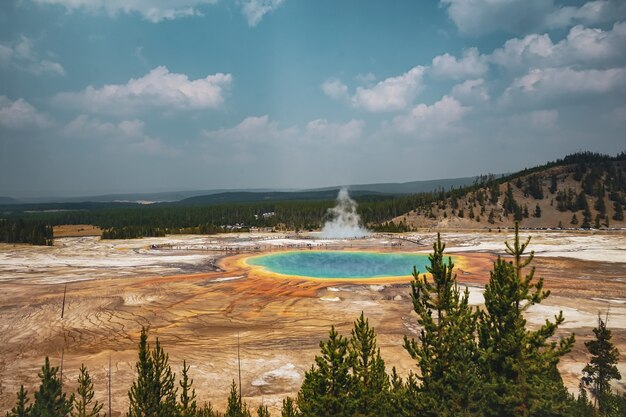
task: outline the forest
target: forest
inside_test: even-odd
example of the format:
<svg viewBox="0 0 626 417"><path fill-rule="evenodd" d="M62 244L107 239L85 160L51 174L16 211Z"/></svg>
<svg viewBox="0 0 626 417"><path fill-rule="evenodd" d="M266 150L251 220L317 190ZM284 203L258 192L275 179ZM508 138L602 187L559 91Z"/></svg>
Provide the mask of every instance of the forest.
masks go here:
<svg viewBox="0 0 626 417"><path fill-rule="evenodd" d="M620 354L611 341L612 334L604 319L599 315L593 338L584 343L590 358L581 376L578 396L571 395L564 385L557 367L561 357L571 351L576 335L557 337L557 331L564 318L561 313L538 328L529 329L524 318L525 310L551 296L543 286L543 279L534 277L533 252L528 252L530 238L521 241L517 225L514 240L506 243L506 258L499 257L494 263L484 294L484 308L473 307L468 303L469 291L458 284L452 259L444 256L445 245L439 236L434 244L426 274L420 274L414 269L410 295L420 331L415 337L405 336L403 346L415 362L415 369L403 378L381 358L374 330L363 313L356 320L350 335L341 335L332 326L326 340L319 342L320 351L309 369L295 398L284 398L281 417L492 416L624 416L626 412L626 394L615 393L610 382L621 379L617 366ZM194 387L187 362L183 361L180 379L173 373L166 351L157 338L152 345L148 341L148 329L142 328L139 342L134 381L128 390L129 408L124 414L129 417L223 417L271 416L268 408L262 404L252 411L241 395L241 388L235 381L221 380L214 384L231 384L226 411L220 413L209 403L201 401ZM46 358L39 374L40 383L33 396L21 385L14 406L5 416L54 417L101 417L112 414L102 401L95 399L94 383L85 367L81 367L75 392L64 392L58 369Z"/></svg>
<svg viewBox="0 0 626 417"><path fill-rule="evenodd" d="M512 187L515 186L536 200L547 198L543 192L541 172L554 167L564 166L573 171L573 178L580 183L581 191L577 192L572 188L556 191L556 176L551 174L549 192L554 194L555 208L560 211L573 211L571 226L586 228L606 226L613 220L623 221L623 209L626 192L626 176L624 172L626 153L611 156L587 152L580 152L547 164L506 176L484 175L477 177L473 185L461 188L406 195L369 194L362 191L355 197L362 222L374 231L401 232L410 230L406 225L390 223L392 219L413 211L433 217L433 207L451 208L451 215L486 221L492 225L496 216L512 217L516 222L532 216L541 217L541 210L536 207L522 206L513 196ZM12 223L56 225L90 224L104 229L103 238L133 238L185 233L208 234L227 231L226 226L239 225L236 231L245 231L251 228L263 228L275 230L318 230L327 218L329 209L336 204L333 199L311 200L310 196L302 200L284 200L289 193L280 193L279 200L196 205L202 198L189 199L190 206L183 202L146 205L102 203L77 203L17 206L13 205L0 207L3 216ZM23 233L22 243L45 244L45 240L28 233ZM469 195L474 203L471 207L459 207L458 201ZM614 208L612 219L608 217L604 198L605 194ZM506 183L501 209L497 208L501 194L500 187ZM593 199L593 207L597 215L592 216L587 198ZM7 233L0 233L0 242L9 242ZM332 193L326 192L314 194L327 199ZM303 198L304 193L293 193L294 198Z"/></svg>

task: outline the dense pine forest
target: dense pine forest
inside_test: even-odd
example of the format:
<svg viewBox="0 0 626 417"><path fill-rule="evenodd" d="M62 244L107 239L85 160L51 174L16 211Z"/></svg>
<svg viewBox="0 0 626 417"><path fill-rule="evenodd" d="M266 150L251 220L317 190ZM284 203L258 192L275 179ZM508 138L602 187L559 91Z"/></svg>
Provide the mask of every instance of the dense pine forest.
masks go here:
<svg viewBox="0 0 626 417"><path fill-rule="evenodd" d="M37 245L53 245L53 231L52 227L40 221L26 220L19 218L17 219L0 219L0 242L9 243L25 243Z"/></svg>
<svg viewBox="0 0 626 417"><path fill-rule="evenodd" d="M433 247L426 274L413 273L411 296L420 331L416 338L405 336L404 347L415 362L414 372L402 378L381 359L375 332L363 314L355 320L351 335L343 336L331 327L328 338L320 342L320 351L304 378L296 397L283 399L282 417L491 416L626 416L626 395L613 392L611 381L622 379L617 367L619 353L611 341L611 332L600 315L593 339L585 343L589 356L589 363L584 367L578 396L568 394L557 368L560 358L572 349L576 336L557 337L555 333L564 319L562 313L534 330L527 328L524 313L530 306L541 303L551 294L543 288L543 279L534 277L533 252L528 252L529 239L522 241L516 226L514 241L505 243L508 257L495 260L484 294L484 308L473 307L468 303L469 292L458 284L452 260L444 256L445 246L439 237ZM209 403L201 402L185 361L179 378L173 373L167 353L157 338L152 346L148 341L148 331L143 327L139 343L134 381L128 391L129 408L125 414L129 417L224 417L270 416L268 408L262 404L252 411L242 398L240 388L233 380L225 412L219 412ZM85 367L81 367L76 392L64 392L58 369L46 358L39 374L41 383L32 396L22 385L17 393L15 405L6 417L27 416L31 417L104 416L110 412L94 394L94 383ZM229 381L215 381L227 385Z"/></svg>
<svg viewBox="0 0 626 417"><path fill-rule="evenodd" d="M417 227L433 227L454 220L453 227L512 227L514 222L520 222L523 227L538 226L556 228L606 228L624 222L624 206L626 202L626 152L611 156L588 152L580 152L547 164L506 176L485 175L478 177L473 185L461 188L406 195L369 194L361 192L356 198L362 222L374 231L395 232L409 231ZM205 234L224 232L229 230L246 231L255 228L278 230L318 230L327 218L329 208L336 204L333 199L319 200L280 200L201 205L187 205L182 202L146 205L102 203L76 203L20 206L16 205L0 206L1 215L13 223L42 224L51 226L85 224L97 226L104 230L103 238L132 238L182 233ZM46 241L23 232L21 242L39 244ZM0 233L0 242L13 242L7 233ZM294 193L294 198L302 197L303 193ZM329 192L318 194L328 199ZM203 200L195 197L190 203Z"/></svg>

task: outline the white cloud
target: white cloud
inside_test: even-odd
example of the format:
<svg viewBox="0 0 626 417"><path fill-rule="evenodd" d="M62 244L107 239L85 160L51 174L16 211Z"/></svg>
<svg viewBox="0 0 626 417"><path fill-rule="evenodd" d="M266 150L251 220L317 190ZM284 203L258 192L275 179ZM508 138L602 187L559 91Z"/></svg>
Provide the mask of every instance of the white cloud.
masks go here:
<svg viewBox="0 0 626 417"><path fill-rule="evenodd" d="M255 143L265 146L278 145L288 143L311 143L315 144L321 141L329 143L347 143L355 141L362 136L365 123L361 120L351 120L345 123L333 123L323 119L317 119L309 122L302 128L295 126L281 128L277 122L270 120L268 115L248 117L232 128L223 128L212 131L203 130L203 134L206 138L219 140L237 145Z"/></svg>
<svg viewBox="0 0 626 417"><path fill-rule="evenodd" d="M59 5L71 12L78 10L83 10L92 14L104 13L110 16L115 16L120 13L129 14L134 13L138 13L146 20L155 23L165 20L170 20L182 17L201 15L200 6L217 3L217 0L33 0L37 3L51 5Z"/></svg>
<svg viewBox="0 0 626 417"><path fill-rule="evenodd" d="M528 67L552 67L574 65L583 68L605 67L626 62L626 51L623 46L626 42L626 22L619 22L614 24L611 30L606 31L578 26L571 28L566 38L555 44L547 34L540 35L532 34L520 39L516 38L506 41L503 47L497 49L487 58L490 62L509 69L526 71Z"/></svg>
<svg viewBox="0 0 626 417"><path fill-rule="evenodd" d="M425 67L421 66L415 66L405 73L395 77L390 77L383 80L371 87L358 87L354 95L351 99L354 106L372 112L382 112L402 110L409 106L421 88Z"/></svg>
<svg viewBox="0 0 626 417"><path fill-rule="evenodd" d="M242 11L247 20L249 26L253 27L257 25L262 19L264 15L271 12L280 6L285 0L241 0L239 2L242 8Z"/></svg>
<svg viewBox="0 0 626 417"><path fill-rule="evenodd" d="M431 67L428 72L435 76L443 78L460 79L473 78L480 77L486 73L488 69L485 57L480 55L476 48L471 48L463 51L463 57L459 59L447 53L433 58Z"/></svg>
<svg viewBox="0 0 626 417"><path fill-rule="evenodd" d="M548 28L557 28L568 27L577 24L593 25L604 22L610 22L621 19L626 18L626 3L622 0L600 0L598 1L590 1L579 7L572 6L555 8L555 10L546 17L545 23Z"/></svg>
<svg viewBox="0 0 626 417"><path fill-rule="evenodd" d="M125 84L116 84L106 85L100 88L89 86L81 92L70 92L58 94L56 100L67 105L78 107L92 112L119 113L133 112L146 107L159 107L179 109L214 109L220 107L224 101L224 96L232 83L232 75L220 73L195 80L191 80L184 74L170 73L166 67L160 65L141 78L132 79Z"/></svg>
<svg viewBox="0 0 626 417"><path fill-rule="evenodd" d="M350 95L348 87L339 80L332 78L325 81L321 86L323 92L328 96L334 99L342 100L344 99L355 107L363 109L370 112L386 112L403 110L411 104L422 87L422 82L426 67L420 66L415 66L405 73L398 76L387 78L373 85L363 86L357 87L354 94ZM374 75L365 77L370 80Z"/></svg>
<svg viewBox="0 0 626 417"><path fill-rule="evenodd" d="M237 125L231 128L223 128L213 131L204 130L203 135L208 138L213 139L217 139L232 142L258 142L282 140L292 138L298 132L297 128L293 127L283 129L279 128L278 123L270 120L267 114L262 116L251 116L246 118Z"/></svg>
<svg viewBox="0 0 626 417"><path fill-rule="evenodd" d="M338 142L345 144L353 142L357 140L362 136L365 124L362 120L355 120L353 119L346 123L331 123L324 119L318 119L307 123L305 130L305 134L309 139L326 141L334 143Z"/></svg>
<svg viewBox="0 0 626 417"><path fill-rule="evenodd" d="M13 101L4 96L0 96L0 126L7 128L16 130L39 129L48 128L54 124L49 117L39 111L28 102L21 98Z"/></svg>
<svg viewBox="0 0 626 417"><path fill-rule="evenodd" d="M564 7L555 4L555 0L440 0L441 4L447 7L448 15L455 24L461 33L469 35L480 35L491 32L502 31L517 33L526 33L537 30L563 28L578 24L593 24L616 21L626 17L626 3L622 0L608 0L590 1L579 7L574 6Z"/></svg>
<svg viewBox="0 0 626 417"><path fill-rule="evenodd" d="M470 108L462 105L459 101L452 97L445 95L442 99L431 105L421 104L414 107L408 114L395 117L391 123L392 128L399 133L404 134L415 134L421 137L431 137L435 134L444 131L449 130L456 122L460 121Z"/></svg>
<svg viewBox="0 0 626 417"><path fill-rule="evenodd" d="M10 43L0 44L0 66L7 68L13 68L21 71L25 71L38 76L43 75L52 75L61 76L65 75L64 69L60 63L46 59L41 58L35 50L33 41L29 38L22 35L18 40Z"/></svg>
<svg viewBox="0 0 626 417"><path fill-rule="evenodd" d="M469 104L489 101L490 98L485 81L483 78L468 80L454 86L450 95L462 103L467 103Z"/></svg>
<svg viewBox="0 0 626 417"><path fill-rule="evenodd" d="M152 137L144 132L145 125L143 121L137 119L129 120L124 120L118 123L104 122L98 119L83 114L78 116L62 129L62 134L66 137L82 140L94 140L102 142L106 145L123 146L133 150L155 154L162 153L175 154L175 151L163 143L160 139Z"/></svg>
<svg viewBox="0 0 626 417"><path fill-rule="evenodd" d="M504 93L502 98L506 101L511 101L521 97L526 97L535 100L548 99L553 100L564 95L591 95L596 94L619 93L626 89L626 68L615 68L603 70L579 70L569 67L563 68L554 68L532 69L525 75L514 80L509 88Z"/></svg>
<svg viewBox="0 0 626 417"><path fill-rule="evenodd" d="M337 79L329 79L324 82L321 87L323 92L328 96L334 99L343 99L348 97L348 87L339 80Z"/></svg>

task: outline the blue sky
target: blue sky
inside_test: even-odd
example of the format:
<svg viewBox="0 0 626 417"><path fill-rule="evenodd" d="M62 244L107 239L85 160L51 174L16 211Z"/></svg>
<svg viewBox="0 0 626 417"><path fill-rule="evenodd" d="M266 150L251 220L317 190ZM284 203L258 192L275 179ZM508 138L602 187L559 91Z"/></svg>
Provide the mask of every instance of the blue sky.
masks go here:
<svg viewBox="0 0 626 417"><path fill-rule="evenodd" d="M583 149L615 154L626 149L626 2L619 0L574 1L542 0L424 0L416 1L324 0L6 0L0 3L0 195L23 197L220 188L301 188L353 183L423 180L515 171Z"/></svg>

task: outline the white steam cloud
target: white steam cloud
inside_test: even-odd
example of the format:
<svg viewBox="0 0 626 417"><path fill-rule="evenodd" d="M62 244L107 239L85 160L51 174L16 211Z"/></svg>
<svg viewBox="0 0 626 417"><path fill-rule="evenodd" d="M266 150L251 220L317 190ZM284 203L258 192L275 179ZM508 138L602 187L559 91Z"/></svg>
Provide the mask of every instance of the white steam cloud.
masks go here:
<svg viewBox="0 0 626 417"><path fill-rule="evenodd" d="M368 235L369 231L360 225L360 217L357 211L357 204L349 195L347 189L344 188L339 191L337 199L337 206L328 210L329 220L325 222L321 232L322 236L328 238L347 238L362 237Z"/></svg>

